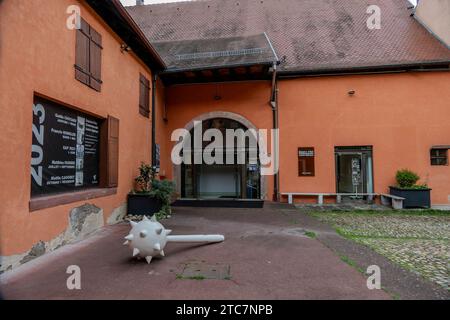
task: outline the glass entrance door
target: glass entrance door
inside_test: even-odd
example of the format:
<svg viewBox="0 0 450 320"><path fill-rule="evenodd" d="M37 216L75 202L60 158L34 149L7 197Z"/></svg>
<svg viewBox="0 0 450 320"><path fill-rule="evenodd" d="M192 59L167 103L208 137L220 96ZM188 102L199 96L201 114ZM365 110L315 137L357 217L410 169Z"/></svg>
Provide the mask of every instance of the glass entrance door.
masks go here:
<svg viewBox="0 0 450 320"><path fill-rule="evenodd" d="M241 198L241 173L238 167L233 165L201 165L197 177L198 198L204 199L219 198Z"/></svg>
<svg viewBox="0 0 450 320"><path fill-rule="evenodd" d="M260 199L261 194L260 185L261 178L260 173L260 166L258 154L258 149L251 145L249 138L245 138L245 148L237 147L237 138L233 137L232 150L227 143L226 139L226 134L224 134L223 147L216 147L214 151L214 157L218 151L222 158L218 163L210 164L206 164L203 160L203 153L211 142L204 140L201 150L195 149L193 139L191 145L192 155L191 164L181 164L181 197L192 199L221 199L225 198L234 199ZM236 121L230 119L214 118L202 122L202 136L205 131L209 129L215 129L225 133L227 129L240 130L244 133L248 129ZM193 164L195 159L196 152L200 152L201 163ZM245 152L245 161L237 161L241 153L239 152ZM226 155L230 155L234 157L234 161L228 161ZM191 129L191 136L194 137L194 129Z"/></svg>
<svg viewBox="0 0 450 320"><path fill-rule="evenodd" d="M373 193L372 153L372 147L335 147L336 171L336 186L338 193Z"/></svg>

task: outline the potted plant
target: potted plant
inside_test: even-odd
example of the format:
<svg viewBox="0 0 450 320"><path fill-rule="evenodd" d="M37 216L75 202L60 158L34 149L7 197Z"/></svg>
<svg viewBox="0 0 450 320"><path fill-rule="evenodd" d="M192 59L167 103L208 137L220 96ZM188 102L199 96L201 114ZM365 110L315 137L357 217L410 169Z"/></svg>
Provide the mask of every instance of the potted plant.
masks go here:
<svg viewBox="0 0 450 320"><path fill-rule="evenodd" d="M175 186L173 182L168 180L160 180L154 179L152 182L152 187L150 192L151 196L152 196L159 200L161 204L161 208L156 214L158 220L163 219L171 215L171 209L172 197L175 192Z"/></svg>
<svg viewBox="0 0 450 320"><path fill-rule="evenodd" d="M135 180L135 189L128 194L128 206L127 210L129 215L141 215L152 216L156 214L158 219L170 215L170 199L174 191L174 187L172 181L161 181L156 179L156 172L150 165L142 163L139 169L140 173L138 177Z"/></svg>
<svg viewBox="0 0 450 320"><path fill-rule="evenodd" d="M420 178L417 174L407 169L397 171L396 176L397 186L390 186L390 194L401 197L405 198L403 205L404 208L429 208L431 204L430 198L430 194L431 190L426 184L417 184Z"/></svg>

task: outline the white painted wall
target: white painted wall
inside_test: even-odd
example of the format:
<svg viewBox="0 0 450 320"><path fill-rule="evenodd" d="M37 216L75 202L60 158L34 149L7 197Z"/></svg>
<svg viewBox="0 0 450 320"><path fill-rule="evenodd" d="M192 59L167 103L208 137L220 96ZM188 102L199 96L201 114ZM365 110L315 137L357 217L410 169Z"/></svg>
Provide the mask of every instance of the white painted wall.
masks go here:
<svg viewBox="0 0 450 320"><path fill-rule="evenodd" d="M421 22L425 26L450 48L450 0L420 0L417 6L415 15L417 20Z"/></svg>

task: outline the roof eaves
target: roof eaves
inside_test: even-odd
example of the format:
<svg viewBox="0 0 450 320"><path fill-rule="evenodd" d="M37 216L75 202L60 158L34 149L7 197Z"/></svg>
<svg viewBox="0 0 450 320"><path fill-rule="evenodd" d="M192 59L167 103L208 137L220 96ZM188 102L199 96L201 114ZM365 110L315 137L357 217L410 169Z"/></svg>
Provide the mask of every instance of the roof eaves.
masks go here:
<svg viewBox="0 0 450 320"><path fill-rule="evenodd" d="M359 66L355 66L332 68L303 69L287 70L279 70L277 74L281 77L290 77L316 75L316 76L323 75L333 75L362 73L386 73L406 71L417 71L422 70L433 71L450 71L450 59L444 60L426 61L420 62L377 65Z"/></svg>
<svg viewBox="0 0 450 320"><path fill-rule="evenodd" d="M266 66L271 66L275 63L277 63L277 61L260 61L262 62L242 63L238 64L216 65L205 66L186 68L168 68L162 72L161 73L162 75L186 72L202 71L207 70L223 69L232 68L246 67L263 65Z"/></svg>
<svg viewBox="0 0 450 320"><path fill-rule="evenodd" d="M128 44L135 52L149 67L160 71L166 68L166 65L163 60L131 16L123 6L119 0L85 0L86 2L113 30L118 35L124 40L128 37ZM113 20L118 18L118 20Z"/></svg>

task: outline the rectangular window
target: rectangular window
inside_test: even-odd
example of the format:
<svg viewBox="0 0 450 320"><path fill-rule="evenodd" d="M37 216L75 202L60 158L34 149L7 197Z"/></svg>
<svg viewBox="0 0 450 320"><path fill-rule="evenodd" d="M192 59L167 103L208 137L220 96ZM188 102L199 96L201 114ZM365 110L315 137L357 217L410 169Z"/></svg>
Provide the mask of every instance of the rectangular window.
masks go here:
<svg viewBox="0 0 450 320"><path fill-rule="evenodd" d="M139 102L139 110L140 114L146 117L149 117L150 113L150 82L145 76L141 74L140 77L140 81Z"/></svg>
<svg viewBox="0 0 450 320"><path fill-rule="evenodd" d="M431 165L435 166L439 166L448 165L448 149L439 149L435 148L437 149L431 149L430 151Z"/></svg>
<svg viewBox="0 0 450 320"><path fill-rule="evenodd" d="M91 188L106 187L117 187L118 155L118 120L113 118L101 119L64 106L58 103L35 95L33 107L31 168L31 196L33 197L78 191Z"/></svg>
<svg viewBox="0 0 450 320"><path fill-rule="evenodd" d="M76 37L76 51L75 74L76 79L95 90L100 92L102 83L101 76L102 48L102 36L91 27L85 20L81 19L81 28L77 30Z"/></svg>
<svg viewBox="0 0 450 320"><path fill-rule="evenodd" d="M315 176L315 151L313 147L300 147L302 148L298 148L298 175L301 176Z"/></svg>

